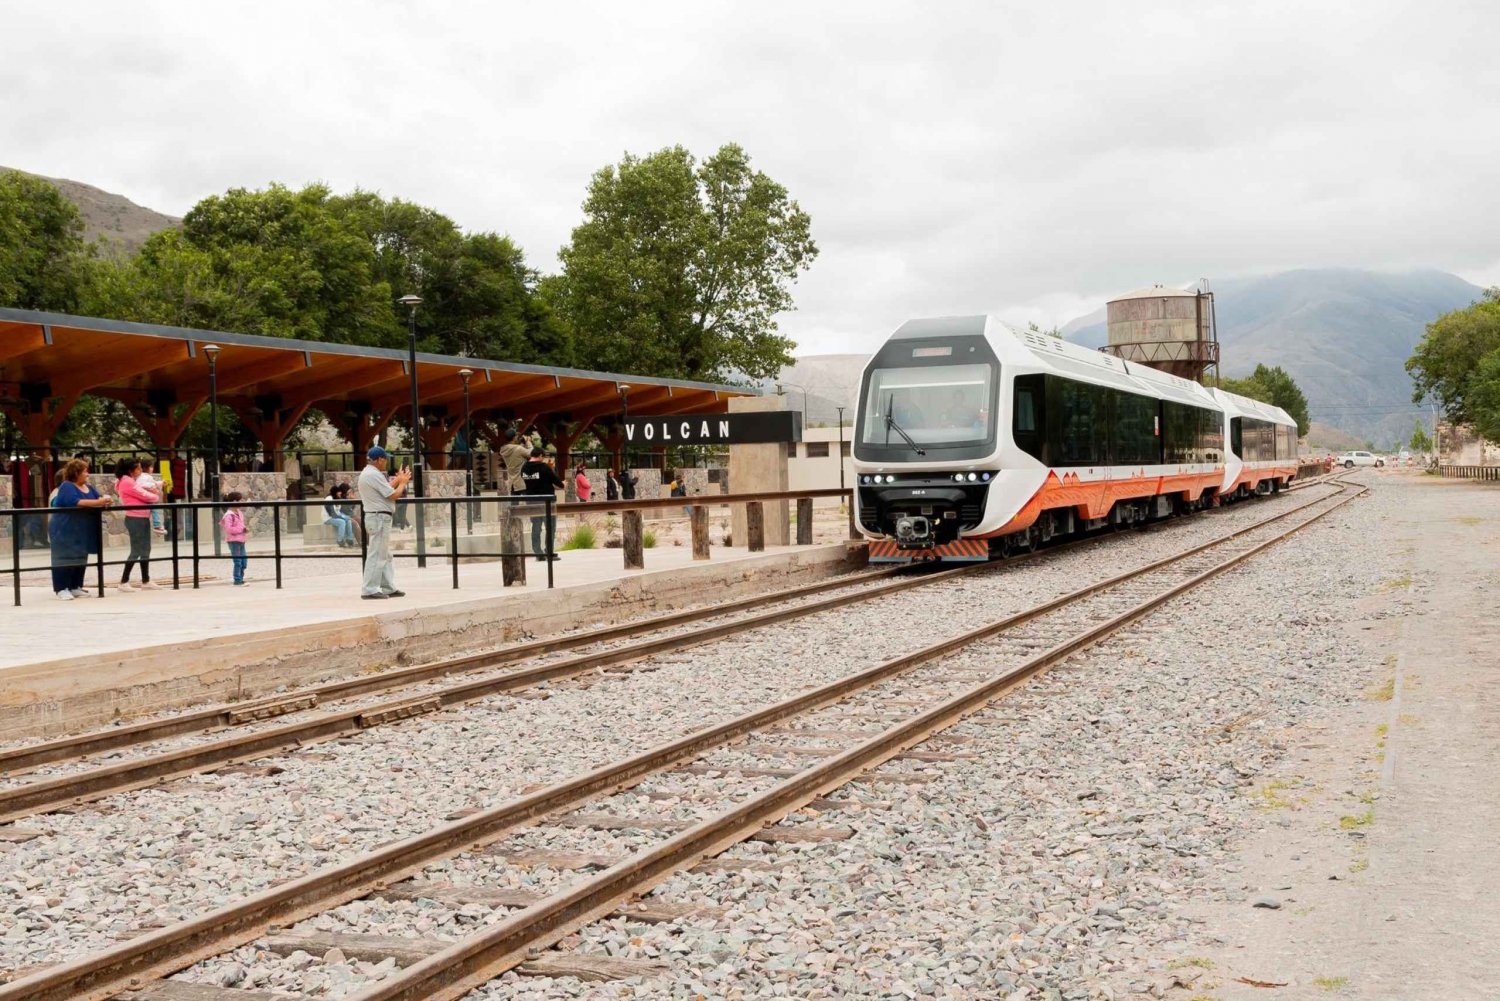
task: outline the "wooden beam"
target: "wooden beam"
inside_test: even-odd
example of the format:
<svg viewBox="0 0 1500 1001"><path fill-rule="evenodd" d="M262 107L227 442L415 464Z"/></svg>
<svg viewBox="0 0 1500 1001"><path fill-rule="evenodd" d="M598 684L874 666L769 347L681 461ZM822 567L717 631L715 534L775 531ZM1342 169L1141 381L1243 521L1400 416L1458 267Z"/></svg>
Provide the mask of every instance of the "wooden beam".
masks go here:
<svg viewBox="0 0 1500 1001"><path fill-rule="evenodd" d="M36 330L24 330L10 335L0 340L0 364L48 346L44 332L39 326Z"/></svg>
<svg viewBox="0 0 1500 1001"><path fill-rule="evenodd" d="M262 359L234 368L225 369L226 357L232 357L227 348L218 360L217 389L220 394L228 394L261 382L308 368L307 357L302 351L288 351L269 358Z"/></svg>
<svg viewBox="0 0 1500 1001"><path fill-rule="evenodd" d="M67 376L54 380L52 386L53 395L63 396L79 394L91 388L128 379L188 359L185 342L168 341L146 347L136 344L127 345L128 350L105 353L90 359L88 363L75 369Z"/></svg>
<svg viewBox="0 0 1500 1001"><path fill-rule="evenodd" d="M402 377L402 365L398 361L382 359L365 363L327 376L305 386L289 389L282 394L282 406L310 405L321 400L335 398Z"/></svg>

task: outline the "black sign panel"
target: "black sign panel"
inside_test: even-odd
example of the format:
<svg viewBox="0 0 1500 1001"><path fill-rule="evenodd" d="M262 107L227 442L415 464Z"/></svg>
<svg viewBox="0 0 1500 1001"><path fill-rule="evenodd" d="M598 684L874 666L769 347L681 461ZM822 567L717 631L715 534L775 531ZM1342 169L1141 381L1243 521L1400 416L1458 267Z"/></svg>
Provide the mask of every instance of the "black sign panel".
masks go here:
<svg viewBox="0 0 1500 1001"><path fill-rule="evenodd" d="M683 415L656 417L633 415L622 422L626 444L630 446L680 446L796 442L801 438L801 414L795 410L707 415Z"/></svg>

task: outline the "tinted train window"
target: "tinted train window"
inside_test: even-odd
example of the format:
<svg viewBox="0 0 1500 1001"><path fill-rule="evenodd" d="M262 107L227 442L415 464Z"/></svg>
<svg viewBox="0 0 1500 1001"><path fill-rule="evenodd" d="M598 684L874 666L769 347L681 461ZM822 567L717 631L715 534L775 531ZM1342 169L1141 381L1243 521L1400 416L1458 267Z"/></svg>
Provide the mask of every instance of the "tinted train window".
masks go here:
<svg viewBox="0 0 1500 1001"><path fill-rule="evenodd" d="M1015 377L1014 382L1014 400L1012 426L1012 434L1017 447L1040 461L1046 462L1045 453L1045 432L1044 425L1046 406L1044 394L1045 375L1036 374Z"/></svg>
<svg viewBox="0 0 1500 1001"><path fill-rule="evenodd" d="M1116 464L1159 464L1161 460L1161 439L1158 434L1159 400L1125 392L1109 391L1114 400L1114 418L1111 436L1111 461Z"/></svg>

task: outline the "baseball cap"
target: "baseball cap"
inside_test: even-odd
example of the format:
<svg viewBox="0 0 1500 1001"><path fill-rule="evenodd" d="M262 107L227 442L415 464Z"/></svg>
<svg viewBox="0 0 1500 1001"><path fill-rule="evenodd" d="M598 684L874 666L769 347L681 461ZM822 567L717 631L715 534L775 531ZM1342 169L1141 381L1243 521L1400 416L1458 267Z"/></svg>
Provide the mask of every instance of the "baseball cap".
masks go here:
<svg viewBox="0 0 1500 1001"><path fill-rule="evenodd" d="M373 445L367 452L367 458L370 460L376 460L388 458L388 452L382 447L378 445Z"/></svg>

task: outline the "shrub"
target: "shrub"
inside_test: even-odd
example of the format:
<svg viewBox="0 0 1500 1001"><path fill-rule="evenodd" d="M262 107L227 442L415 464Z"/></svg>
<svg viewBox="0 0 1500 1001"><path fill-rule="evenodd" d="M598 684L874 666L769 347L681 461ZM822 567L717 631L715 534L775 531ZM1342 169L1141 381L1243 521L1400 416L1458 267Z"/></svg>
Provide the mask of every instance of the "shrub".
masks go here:
<svg viewBox="0 0 1500 1001"><path fill-rule="evenodd" d="M593 525L585 521L577 525L561 545L560 549L565 551L569 550L596 549L597 542L596 533Z"/></svg>
<svg viewBox="0 0 1500 1001"><path fill-rule="evenodd" d="M642 545L644 549L651 549L656 547L657 543L657 537L654 531L648 529L643 532L642 541Z"/></svg>

